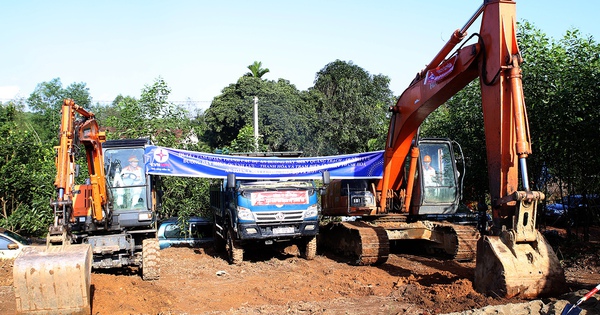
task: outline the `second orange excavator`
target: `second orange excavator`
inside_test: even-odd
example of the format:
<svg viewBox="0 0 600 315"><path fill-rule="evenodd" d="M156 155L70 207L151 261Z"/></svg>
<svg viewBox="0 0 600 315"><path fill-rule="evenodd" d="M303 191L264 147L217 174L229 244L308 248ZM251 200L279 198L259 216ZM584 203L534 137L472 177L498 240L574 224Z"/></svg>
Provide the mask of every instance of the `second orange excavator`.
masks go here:
<svg viewBox="0 0 600 315"><path fill-rule="evenodd" d="M426 67L416 77L390 110L392 114L385 148L383 177L378 180L353 179L335 180L329 184L322 201L324 216L357 216L357 220L334 223L321 230L320 240L326 245L353 255L359 264L384 263L387 259L391 240L425 240L438 249L458 259L476 259L474 286L479 292L498 297L534 298L555 294L564 287L565 277L556 255L541 233L535 229L537 202L545 197L541 192L530 190L526 159L532 152L521 77L522 57L518 47L516 32L516 2L507 0L486 0L462 28L455 31L449 41ZM419 127L426 117L468 84L479 77L483 112L493 225L490 230L481 237L475 229L451 223L427 220L428 215L451 214L456 211L460 196L453 150L450 141L417 138ZM467 29L481 17L480 31L471 36L476 42L466 46Z"/></svg>

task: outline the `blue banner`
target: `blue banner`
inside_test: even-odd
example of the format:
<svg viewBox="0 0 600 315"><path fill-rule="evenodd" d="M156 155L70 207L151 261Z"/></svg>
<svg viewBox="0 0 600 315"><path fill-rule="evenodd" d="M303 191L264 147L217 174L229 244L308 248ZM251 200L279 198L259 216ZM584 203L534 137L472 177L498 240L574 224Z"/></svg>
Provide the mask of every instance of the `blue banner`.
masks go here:
<svg viewBox="0 0 600 315"><path fill-rule="evenodd" d="M244 179L275 179L290 178L321 179L323 171L328 170L331 178L381 178L383 171L383 151L379 151L345 155L307 158L251 157L204 153L154 146L148 146L145 150L145 166L147 174L189 177L220 178L226 178L228 173L235 173L237 178Z"/></svg>

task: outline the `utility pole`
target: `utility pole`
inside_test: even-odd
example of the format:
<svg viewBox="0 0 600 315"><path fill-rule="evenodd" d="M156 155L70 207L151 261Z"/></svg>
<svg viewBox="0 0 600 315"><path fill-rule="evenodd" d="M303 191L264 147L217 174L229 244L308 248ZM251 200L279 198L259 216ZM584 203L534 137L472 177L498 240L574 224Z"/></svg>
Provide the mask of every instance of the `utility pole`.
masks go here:
<svg viewBox="0 0 600 315"><path fill-rule="evenodd" d="M258 97L256 96L254 96L254 128L255 152L258 152L258 135L259 137L258 128Z"/></svg>

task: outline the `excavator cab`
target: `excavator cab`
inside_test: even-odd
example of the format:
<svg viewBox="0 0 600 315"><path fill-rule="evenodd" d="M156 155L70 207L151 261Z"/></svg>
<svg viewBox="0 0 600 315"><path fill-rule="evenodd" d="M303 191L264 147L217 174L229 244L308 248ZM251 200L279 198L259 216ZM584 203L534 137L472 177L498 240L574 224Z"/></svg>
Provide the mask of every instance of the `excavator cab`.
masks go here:
<svg viewBox="0 0 600 315"><path fill-rule="evenodd" d="M133 218L147 214L151 216L152 204L151 185L152 180L151 176L146 174L143 161L144 149L143 145L139 146L120 146L114 141L109 141L103 146L107 179L109 205L114 211L114 215L132 216Z"/></svg>
<svg viewBox="0 0 600 315"><path fill-rule="evenodd" d="M457 165L452 143L449 139L421 139L418 144L419 153L416 173L419 179L414 185L414 191L410 209L411 215L418 215L441 214L446 215L455 213L461 198L460 173L457 169ZM407 167L410 167L410 163L407 163Z"/></svg>
<svg viewBox="0 0 600 315"><path fill-rule="evenodd" d="M162 179L158 176L146 174L144 159L145 146L151 143L145 139L126 139L124 140L107 140L103 145L105 171L107 179L108 206L112 214L112 224L114 228L123 227L130 229L138 228L142 229L156 225L156 208L160 207L162 196L160 189Z"/></svg>

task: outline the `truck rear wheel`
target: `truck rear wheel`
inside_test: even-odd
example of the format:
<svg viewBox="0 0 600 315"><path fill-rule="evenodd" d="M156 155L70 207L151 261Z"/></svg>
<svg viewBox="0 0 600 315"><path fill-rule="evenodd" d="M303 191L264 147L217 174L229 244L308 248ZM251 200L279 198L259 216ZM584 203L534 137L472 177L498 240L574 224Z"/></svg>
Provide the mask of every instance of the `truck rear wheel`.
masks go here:
<svg viewBox="0 0 600 315"><path fill-rule="evenodd" d="M229 227L226 232L226 248L228 259L230 264L238 265L242 263L243 259L243 248L235 241L233 228Z"/></svg>
<svg viewBox="0 0 600 315"><path fill-rule="evenodd" d="M301 257L306 259L308 260L312 260L316 257L317 247L317 240L314 236L307 240L303 240L298 246L299 251Z"/></svg>
<svg viewBox="0 0 600 315"><path fill-rule="evenodd" d="M143 280L158 280L160 276L160 269L159 265L160 261L160 249L159 245L158 240L153 238L154 239L144 239L142 243L142 276Z"/></svg>

